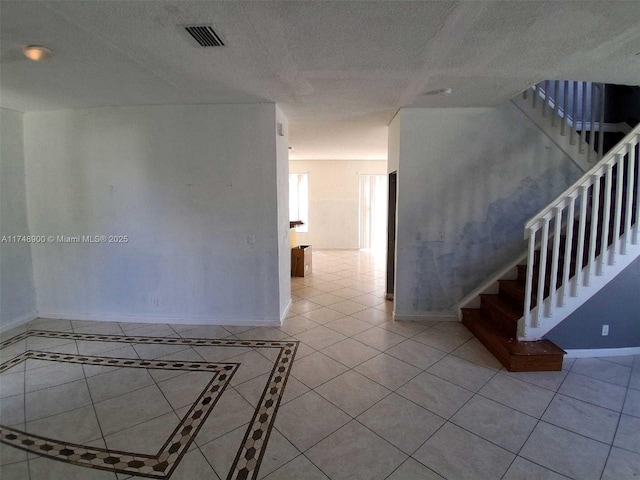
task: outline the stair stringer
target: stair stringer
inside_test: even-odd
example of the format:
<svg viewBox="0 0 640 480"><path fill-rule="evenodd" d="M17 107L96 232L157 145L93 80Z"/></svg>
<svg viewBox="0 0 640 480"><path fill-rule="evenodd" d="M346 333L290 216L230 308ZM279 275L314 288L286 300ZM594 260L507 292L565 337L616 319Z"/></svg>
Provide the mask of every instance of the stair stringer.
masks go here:
<svg viewBox="0 0 640 480"><path fill-rule="evenodd" d="M614 243L604 252L604 264L606 268L591 277L590 285L584 285L584 280L587 276L588 265L581 270L579 274L574 276L566 286L561 286L556 292L554 299L556 303L553 307L551 316L538 315L539 311L539 305L531 309L532 318L538 318L538 325L525 327L524 316L518 322L518 339L522 341L534 341L540 339L574 312L603 288L635 260L640 256L640 244L629 241L626 245L626 254L616 253L615 258L615 263L609 263L608 259L613 257ZM543 311L550 311L552 296L548 296L542 304ZM624 236L617 240L618 252L624 251ZM566 296L560 295L566 287L570 289ZM564 304L558 306L557 302L559 298L564 298ZM602 254L596 258L594 264L599 265ZM576 290L576 282L578 282L577 295L573 295Z"/></svg>

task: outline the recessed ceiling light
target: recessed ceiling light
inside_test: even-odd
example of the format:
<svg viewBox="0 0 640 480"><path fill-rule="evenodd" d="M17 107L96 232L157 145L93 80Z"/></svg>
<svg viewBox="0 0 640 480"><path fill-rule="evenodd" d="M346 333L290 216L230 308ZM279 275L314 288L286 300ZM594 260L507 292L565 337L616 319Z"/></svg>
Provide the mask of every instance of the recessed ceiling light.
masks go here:
<svg viewBox="0 0 640 480"><path fill-rule="evenodd" d="M24 55L31 60L36 61L42 61L47 60L53 56L52 50L47 47L39 45L27 45L22 50Z"/></svg>
<svg viewBox="0 0 640 480"><path fill-rule="evenodd" d="M423 94L424 96L445 95L451 95L452 93L452 89L450 88L440 88L442 89L432 90L427 92Z"/></svg>

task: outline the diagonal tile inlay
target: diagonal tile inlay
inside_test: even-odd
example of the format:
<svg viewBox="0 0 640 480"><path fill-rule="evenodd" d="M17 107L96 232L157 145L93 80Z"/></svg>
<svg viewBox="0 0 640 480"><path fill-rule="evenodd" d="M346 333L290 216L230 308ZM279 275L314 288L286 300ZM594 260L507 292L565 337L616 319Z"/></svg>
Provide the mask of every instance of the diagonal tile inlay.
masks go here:
<svg viewBox="0 0 640 480"><path fill-rule="evenodd" d="M219 363L181 360L120 358L28 350L0 364L0 374L25 361L35 360L42 362L144 369L149 371L168 370L181 370L187 375L204 375L208 377L197 383L204 387L156 454L121 451L73 443L29 433L14 427L0 426L0 442L43 457L89 468L152 478L169 478L190 446L242 364L237 362ZM16 336L0 344L0 348L5 348L30 336L38 338L59 338L74 341L118 342L123 343L157 345L176 345L223 348L275 349L273 365L262 394L238 449L227 478L256 478L262 461L298 345L297 341L272 341L250 340L152 337L83 334L34 330ZM215 423L215 413L211 418Z"/></svg>

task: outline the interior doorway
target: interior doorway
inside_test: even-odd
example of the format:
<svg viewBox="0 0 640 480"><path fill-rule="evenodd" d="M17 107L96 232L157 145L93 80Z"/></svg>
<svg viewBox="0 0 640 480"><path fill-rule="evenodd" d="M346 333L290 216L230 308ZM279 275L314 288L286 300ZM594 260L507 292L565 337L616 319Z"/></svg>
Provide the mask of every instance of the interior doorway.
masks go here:
<svg viewBox="0 0 640 480"><path fill-rule="evenodd" d="M396 231L396 213L397 191L397 172L395 171L388 175L388 204L387 227L387 240L386 275L386 283L385 298L393 301L395 288L395 253Z"/></svg>
<svg viewBox="0 0 640 480"><path fill-rule="evenodd" d="M387 180L386 175L359 175L359 246L361 250L367 250L377 252L384 252L387 243L386 234L387 198Z"/></svg>

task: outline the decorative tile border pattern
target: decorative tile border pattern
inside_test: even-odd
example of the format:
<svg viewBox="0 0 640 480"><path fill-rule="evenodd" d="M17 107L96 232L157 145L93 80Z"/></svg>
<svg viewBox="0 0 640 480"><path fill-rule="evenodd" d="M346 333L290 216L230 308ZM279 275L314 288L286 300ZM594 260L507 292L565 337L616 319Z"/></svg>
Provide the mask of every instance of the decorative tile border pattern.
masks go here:
<svg viewBox="0 0 640 480"><path fill-rule="evenodd" d="M96 448L53 440L24 432L8 427L0 426L0 442L46 457L83 466L153 478L168 479L173 472L235 373L241 364L231 363L192 362L130 359L99 356L61 354L41 351L28 351L1 364L0 373L28 359L123 367L197 371L213 373L213 377L156 456ZM256 479L259 469L292 366L299 341L271 341L152 337L86 334L38 330L31 330L11 338L0 344L1 349L30 337L59 338L74 340L148 344L265 348L278 348L279 352L264 390L226 480Z"/></svg>
<svg viewBox="0 0 640 480"><path fill-rule="evenodd" d="M42 351L33 351L29 350L7 361L0 365L0 373L28 359L83 364L98 366L159 369L170 370L184 370L206 372L220 372L222 367L226 365L241 365L236 363L221 363L168 361L94 356L86 355L64 354ZM224 370L230 370L228 367Z"/></svg>
<svg viewBox="0 0 640 480"><path fill-rule="evenodd" d="M56 440L24 432L10 427L0 426L0 441L7 444L35 454L81 466L153 478L168 478L173 472L214 407L240 364L210 364L213 377L156 455L149 455L91 447ZM47 352L27 352L22 359L32 358L45 359L41 354ZM72 363L88 363L77 359ZM163 368L150 366L138 368Z"/></svg>

